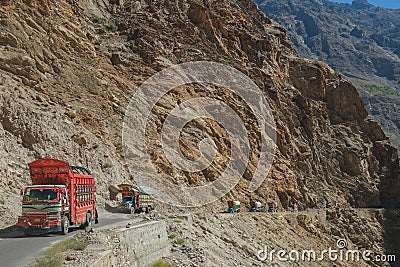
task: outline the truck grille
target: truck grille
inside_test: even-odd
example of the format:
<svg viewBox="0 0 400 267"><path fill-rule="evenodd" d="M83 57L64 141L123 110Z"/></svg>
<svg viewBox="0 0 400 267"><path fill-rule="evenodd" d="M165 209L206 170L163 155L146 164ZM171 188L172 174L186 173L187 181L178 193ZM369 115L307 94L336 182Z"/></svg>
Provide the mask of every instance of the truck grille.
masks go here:
<svg viewBox="0 0 400 267"><path fill-rule="evenodd" d="M27 215L29 219L29 223L30 221L31 225L35 226L36 225L40 225L44 223L46 219L46 215L44 214L38 214L32 213L28 213Z"/></svg>

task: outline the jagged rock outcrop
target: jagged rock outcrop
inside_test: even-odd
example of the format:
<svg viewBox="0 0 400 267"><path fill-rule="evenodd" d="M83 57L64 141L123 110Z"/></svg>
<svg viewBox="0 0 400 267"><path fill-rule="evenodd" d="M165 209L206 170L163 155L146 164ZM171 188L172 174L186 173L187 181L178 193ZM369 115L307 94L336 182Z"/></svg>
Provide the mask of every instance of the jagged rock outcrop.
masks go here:
<svg viewBox="0 0 400 267"><path fill-rule="evenodd" d="M375 7L366 0L353 1L352 4L340 4L325 0L309 0L305 1L295 0L286 1L272 0L258 0L257 2L261 10L270 17L284 25L297 50L301 56L326 62L334 69L342 73L354 83L359 91L369 113L376 119L387 134L396 148L400 149L400 126L398 117L400 104L400 59L399 54L400 38L399 34L400 24L400 9L393 10L380 7Z"/></svg>
<svg viewBox="0 0 400 267"><path fill-rule="evenodd" d="M0 165L1 175L0 185L3 189L1 215L13 218L18 214L18 195L16 190L7 192L11 188L18 188L27 183L26 163L38 157L56 157L75 163L89 166L96 174L99 194L107 198L109 185L135 178L127 170L123 156L121 142L122 121L126 107L136 88L151 75L171 64L196 60L216 61L231 65L249 76L261 88L274 113L277 127L277 151L273 167L259 190L251 195L247 189L252 170L251 161L245 176L232 192L232 196L246 203L251 199L262 199L266 197L277 200L284 209L299 209L344 206L368 207L395 206L399 204L398 163L397 153L376 122L367 117L367 112L356 90L349 81L324 64L299 58L283 27L266 18L251 1L113 1L21 1L2 2L0 27L2 34L0 72L1 87L0 144L3 149ZM218 95L218 90L200 88L193 85L166 96L153 111L155 119L149 126L149 140L157 140L162 119L179 101L215 93L215 97L228 102L244 121L252 116L248 109L241 108L240 99L228 94ZM179 180L170 174L179 173L161 154L154 164L166 179L190 185L196 185L218 179L208 174L219 174L229 155L221 150L221 161L201 173L187 174ZM225 134L213 122L200 120L193 123L183 150L188 157L196 155L197 140L207 137L224 140ZM257 159L257 127L249 122L253 164ZM156 154L158 146L156 141L148 146ZM219 140L216 145L223 150L228 146Z"/></svg>

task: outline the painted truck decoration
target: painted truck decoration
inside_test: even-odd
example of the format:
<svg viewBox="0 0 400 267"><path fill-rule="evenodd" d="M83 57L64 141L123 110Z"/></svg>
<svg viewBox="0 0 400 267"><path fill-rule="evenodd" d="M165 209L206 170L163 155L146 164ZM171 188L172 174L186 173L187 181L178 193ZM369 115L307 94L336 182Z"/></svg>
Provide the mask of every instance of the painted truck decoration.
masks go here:
<svg viewBox="0 0 400 267"><path fill-rule="evenodd" d="M60 232L67 235L70 226L91 227L93 220L97 224L98 218L96 207L95 188L94 177L89 170L83 167L72 166L65 162L54 159L39 159L29 164L30 174L32 184L20 192L23 197L22 204L22 214L18 219L17 226L23 227L24 231L27 236L52 232Z"/></svg>
<svg viewBox="0 0 400 267"><path fill-rule="evenodd" d="M240 201L229 201L227 202L228 204L228 212L232 213L236 212L240 212Z"/></svg>
<svg viewBox="0 0 400 267"><path fill-rule="evenodd" d="M139 213L143 211L149 214L154 208L154 197L150 194L147 193L142 189L140 187L128 184L120 184L118 186L120 190L122 197L122 201L117 208L122 212L128 212L132 214L135 213Z"/></svg>

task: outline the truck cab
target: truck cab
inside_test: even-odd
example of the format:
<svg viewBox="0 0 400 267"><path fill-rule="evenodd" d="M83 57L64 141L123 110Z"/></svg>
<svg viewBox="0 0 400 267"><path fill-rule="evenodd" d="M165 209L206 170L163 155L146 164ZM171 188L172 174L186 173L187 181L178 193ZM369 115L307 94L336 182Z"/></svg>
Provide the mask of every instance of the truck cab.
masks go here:
<svg viewBox="0 0 400 267"><path fill-rule="evenodd" d="M65 185L37 185L33 186L28 186L22 193L23 197L22 204L22 213L18 220L18 224L25 227L25 232L28 236L34 230L42 230L46 232L58 232L62 231L62 218L69 210L69 203Z"/></svg>
<svg viewBox="0 0 400 267"><path fill-rule="evenodd" d="M134 207L134 206L134 201L132 196L127 196L129 197L125 197L121 200L123 201L119 203L118 209L123 212L126 211L133 213L135 212L134 208L133 209L131 208ZM131 212L131 209L132 209L132 211L134 212Z"/></svg>

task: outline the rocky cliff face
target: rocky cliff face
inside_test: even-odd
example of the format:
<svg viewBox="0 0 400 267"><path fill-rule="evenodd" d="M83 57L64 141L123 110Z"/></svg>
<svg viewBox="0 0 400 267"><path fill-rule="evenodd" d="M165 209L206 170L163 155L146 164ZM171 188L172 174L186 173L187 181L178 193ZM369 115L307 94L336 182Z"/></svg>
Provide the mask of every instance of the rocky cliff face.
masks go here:
<svg viewBox="0 0 400 267"><path fill-rule="evenodd" d="M288 1L266 0L256 1L265 14L285 26L291 39L300 55L312 59L316 59L326 62L334 69L344 74L356 85L369 112L380 124L391 140L395 147L400 148L400 126L398 117L400 100L400 53L400 37L399 33L400 25L400 9L394 10L379 7L375 7L366 1L354 1L350 4L344 4L334 3L327 0Z"/></svg>
<svg viewBox="0 0 400 267"><path fill-rule="evenodd" d="M96 175L99 196L107 199L109 184L135 180L135 175L128 172L123 155L121 142L122 122L126 107L137 87L153 74L169 65L196 60L217 61L234 67L246 74L260 87L274 114L277 127L277 151L272 169L260 189L251 194L247 189L257 154L257 126L253 124L251 111L243 107L240 98L223 93L217 88L200 88L195 85L179 89L164 98L153 110L154 121L149 124L148 140L158 140L161 120L180 101L213 93L214 97L228 102L244 121L248 121L253 157L242 180L231 192L232 197L239 199L245 204L251 199L274 199L285 209L330 208L347 206L364 207L398 206L399 171L397 152L376 122L367 117L367 112L354 86L346 79L324 64L298 57L283 27L263 15L251 1L114 1L45 1L3 1L0 7L0 100L0 145L3 154L0 160L1 214L3 225L14 222L19 210L18 189L28 183L27 163L39 157L53 157L90 167ZM166 179L188 185L198 185L217 179L229 157L223 131L215 131L218 125L211 121L201 120L189 125L188 134L182 136L183 153L189 157L197 154L197 142L204 137L215 138L221 160L199 174L185 174L179 182L172 174L177 171L162 155L156 142L148 144L150 151L159 156L154 164ZM364 234L362 240L375 240L383 248L383 237ZM335 233L345 235L349 229L340 226ZM385 226L383 221L377 228L381 231ZM357 238L354 234L349 236L357 242ZM354 223L346 219L343 224Z"/></svg>
<svg viewBox="0 0 400 267"><path fill-rule="evenodd" d="M340 72L351 77L373 81L380 81L378 77L384 78L398 88L400 71L398 68L399 62L398 48L400 44L400 38L398 34L400 23L399 17L400 10L393 10L380 7L375 7L366 1L353 1L352 5L335 3L326 0L320 1L313 0L303 1L280 1L269 0L265 1L257 1L261 8L269 16L283 24L288 30L289 34L300 54L304 56L311 57L327 62Z"/></svg>
<svg viewBox="0 0 400 267"><path fill-rule="evenodd" d="M398 167L397 153L375 121L370 120L355 88L348 81L324 64L299 58L282 27L261 14L253 3L247 1L214 3L192 1L175 3L162 1L110 2L83 1L77 2L20 1L12 2L3 1L1 8L1 101L1 140L3 149L1 182L4 189L2 213L15 215L19 211L9 209L18 199L16 189L28 182L25 164L38 157L54 157L89 166L97 174L99 193L106 198L108 184L135 178L126 169L121 149L121 124L127 104L136 87L151 75L171 64L195 60L219 61L231 65L248 75L264 90L265 96L273 110L277 126L277 153L273 168L261 188L253 197L245 190L249 180L243 179L232 194L244 201L262 196L274 198L285 208L329 207L343 205L374 207L399 203L388 191L398 179L395 172ZM191 98L203 93L186 91L166 100L172 106L180 97ZM206 122L201 122L196 125L195 138L201 131L207 136L212 135ZM158 167L168 176L171 169L167 161L160 161ZM238 108L237 112L244 118L252 115ZM186 183L195 185L197 180L191 178L189 173ZM207 172L203 172L203 179L210 181Z"/></svg>

